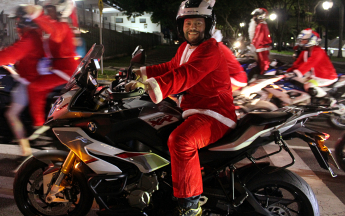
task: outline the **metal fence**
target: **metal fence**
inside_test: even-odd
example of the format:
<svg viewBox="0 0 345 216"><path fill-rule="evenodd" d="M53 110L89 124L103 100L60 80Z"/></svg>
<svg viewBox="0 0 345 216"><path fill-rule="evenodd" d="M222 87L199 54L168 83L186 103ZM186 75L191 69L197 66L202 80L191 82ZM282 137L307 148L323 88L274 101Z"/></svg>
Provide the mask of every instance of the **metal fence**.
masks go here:
<svg viewBox="0 0 345 216"><path fill-rule="evenodd" d="M105 48L104 57L113 57L117 56L130 54L134 50L137 45L142 45L144 49L149 49L153 47L162 43L162 37L160 34L140 32L129 28L111 23L105 22L107 23L103 23L102 34L102 38L103 44ZM80 35L85 39L87 46L87 50L95 43L100 44L100 30L99 28L100 24L93 22L93 25L81 25L80 28L83 32L87 32Z"/></svg>

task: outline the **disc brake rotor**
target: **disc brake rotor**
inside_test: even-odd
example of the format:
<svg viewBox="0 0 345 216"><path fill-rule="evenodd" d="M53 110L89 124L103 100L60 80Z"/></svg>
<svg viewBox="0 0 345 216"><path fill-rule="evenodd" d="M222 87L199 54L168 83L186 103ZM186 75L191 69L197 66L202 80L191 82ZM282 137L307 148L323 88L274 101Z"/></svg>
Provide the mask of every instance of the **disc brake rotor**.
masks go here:
<svg viewBox="0 0 345 216"><path fill-rule="evenodd" d="M44 201L46 196L42 194L40 194L36 193L40 190L40 187L43 187L43 178L41 173L34 181L31 186L28 195L28 197L31 203L37 210L46 215L57 215L66 214L67 210L71 207L71 202L59 203L53 203L49 204ZM43 204L45 206L40 206Z"/></svg>
<svg viewBox="0 0 345 216"><path fill-rule="evenodd" d="M269 212L274 213L274 215L281 216L292 216L289 209L285 206L281 204L275 204L268 206L268 208L267 208Z"/></svg>

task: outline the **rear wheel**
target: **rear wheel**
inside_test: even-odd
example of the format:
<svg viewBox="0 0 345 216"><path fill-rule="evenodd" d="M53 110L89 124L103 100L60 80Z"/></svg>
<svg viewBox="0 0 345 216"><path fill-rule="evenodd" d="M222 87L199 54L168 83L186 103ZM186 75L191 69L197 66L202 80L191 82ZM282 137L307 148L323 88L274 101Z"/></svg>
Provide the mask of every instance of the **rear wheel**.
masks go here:
<svg viewBox="0 0 345 216"><path fill-rule="evenodd" d="M254 177L253 180L247 183L247 188L251 191L258 202L267 210L275 215L282 216L300 216L304 215L313 216L318 216L320 215L316 198L311 188L302 178L288 170L280 170L280 171L267 175L262 173ZM269 169L274 169L274 167L269 167Z"/></svg>
<svg viewBox="0 0 345 216"><path fill-rule="evenodd" d="M74 172L66 176L62 183L66 188L58 194L62 199L66 198L68 202L54 202L50 203L46 202L46 194L44 194L43 183L43 172L47 170L50 166L32 157L23 164L18 171L14 179L13 192L16 203L19 209L24 215L28 216L41 215L39 216L54 215L54 216L71 215L79 216L86 215L89 211L93 202L93 197L88 187L87 182L82 173Z"/></svg>

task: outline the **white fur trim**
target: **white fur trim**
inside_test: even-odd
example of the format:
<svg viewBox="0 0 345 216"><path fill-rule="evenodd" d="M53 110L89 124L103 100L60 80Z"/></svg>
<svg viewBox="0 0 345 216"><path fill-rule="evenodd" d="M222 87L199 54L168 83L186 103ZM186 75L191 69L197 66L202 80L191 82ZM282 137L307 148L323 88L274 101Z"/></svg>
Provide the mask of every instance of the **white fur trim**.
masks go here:
<svg viewBox="0 0 345 216"><path fill-rule="evenodd" d="M185 119L189 116L195 114L202 114L207 115L214 118L232 129L236 127L236 123L232 120L228 118L227 118L220 114L216 112L211 110L197 109L188 109L182 113L182 117Z"/></svg>
<svg viewBox="0 0 345 216"><path fill-rule="evenodd" d="M29 15L32 20L35 19L40 16L43 10L42 6L38 5L33 6L36 8L34 13L30 15Z"/></svg>
<svg viewBox="0 0 345 216"><path fill-rule="evenodd" d="M264 48L256 49L256 52L261 52L271 50L271 47L267 47L269 48Z"/></svg>
<svg viewBox="0 0 345 216"><path fill-rule="evenodd" d="M249 24L248 32L250 40L251 42L253 39L255 34L255 30L257 25L254 19L252 18L250 23Z"/></svg>
<svg viewBox="0 0 345 216"><path fill-rule="evenodd" d="M148 91L149 95L153 102L157 104L163 100L163 98L161 90L158 83L155 78L150 78L145 81L151 86L152 90L150 90Z"/></svg>
<svg viewBox="0 0 345 216"><path fill-rule="evenodd" d="M184 51L183 52L180 62L180 66L181 65L183 64L187 54L190 47L190 46L191 45L187 44Z"/></svg>
<svg viewBox="0 0 345 216"><path fill-rule="evenodd" d="M247 83L245 83L238 81L232 77L230 77L231 81L231 84L241 87L243 87L247 86Z"/></svg>
<svg viewBox="0 0 345 216"><path fill-rule="evenodd" d="M308 60L308 51L305 51L304 54L303 58L304 62L307 62Z"/></svg>
<svg viewBox="0 0 345 216"><path fill-rule="evenodd" d="M220 30L218 30L214 29L212 36L212 38L214 38L217 42L221 42L223 38L223 36Z"/></svg>
<svg viewBox="0 0 345 216"><path fill-rule="evenodd" d="M54 69L50 71L55 74L65 80L68 81L70 80L70 76L69 76L65 73L59 70Z"/></svg>
<svg viewBox="0 0 345 216"><path fill-rule="evenodd" d="M303 77L303 74L298 70L293 70L293 71L297 76L298 77Z"/></svg>

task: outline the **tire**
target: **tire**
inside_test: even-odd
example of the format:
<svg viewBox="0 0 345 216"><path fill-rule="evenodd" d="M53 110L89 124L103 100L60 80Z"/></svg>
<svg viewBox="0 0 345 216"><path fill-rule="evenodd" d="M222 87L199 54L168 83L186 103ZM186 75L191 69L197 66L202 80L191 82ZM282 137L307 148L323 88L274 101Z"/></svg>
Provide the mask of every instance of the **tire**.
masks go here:
<svg viewBox="0 0 345 216"><path fill-rule="evenodd" d="M333 127L344 130L345 128L345 116L334 115L334 114L329 117L329 122Z"/></svg>
<svg viewBox="0 0 345 216"><path fill-rule="evenodd" d="M45 198L43 194L43 177L42 173L48 168L48 165L32 157L25 162L20 168L16 174L14 181L13 190L14 198L17 206L23 215L28 216L40 215L38 216L52 215L56 216L69 215L79 216L86 215L90 210L94 199L91 192L88 187L86 178L79 172L72 172L74 173L66 176L69 181L62 181L65 183L70 184L71 188L69 191L76 200L75 202L59 203L53 203L49 204L45 202ZM61 192L64 193L65 189Z"/></svg>
<svg viewBox="0 0 345 216"><path fill-rule="evenodd" d="M247 187L253 194L259 203L270 212L275 213L274 215L295 216L297 215L320 216L317 200L311 188L302 178L290 171L285 169L269 174L258 173L251 181L247 183ZM269 167L265 170L268 172L276 167Z"/></svg>
<svg viewBox="0 0 345 216"><path fill-rule="evenodd" d="M336 160L341 169L345 172L345 135L340 139L339 139L335 146L335 152L334 150L335 158Z"/></svg>
<svg viewBox="0 0 345 216"><path fill-rule="evenodd" d="M331 114L329 118L329 123L336 128L344 130L345 128L345 115L343 115ZM338 100L338 104L340 108L344 108L345 106L345 101L343 98Z"/></svg>

